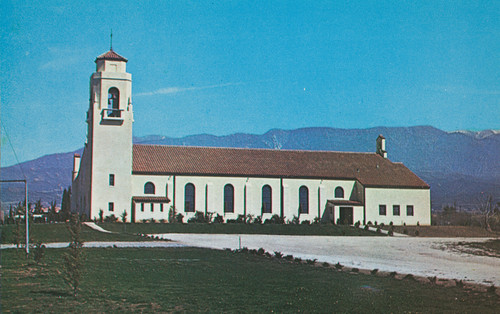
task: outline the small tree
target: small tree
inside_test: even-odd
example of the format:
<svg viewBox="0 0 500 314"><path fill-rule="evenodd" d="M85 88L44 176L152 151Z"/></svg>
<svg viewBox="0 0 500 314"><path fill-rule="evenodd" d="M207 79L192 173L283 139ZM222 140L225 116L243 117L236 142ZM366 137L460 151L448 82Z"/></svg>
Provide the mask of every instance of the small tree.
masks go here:
<svg viewBox="0 0 500 314"><path fill-rule="evenodd" d="M69 190L64 189L61 204L61 210L60 217L62 221L66 221L70 219L71 213L71 202L70 198L71 192L71 187L67 189Z"/></svg>
<svg viewBox="0 0 500 314"><path fill-rule="evenodd" d="M492 195L485 195L482 193L478 200L478 204L477 209L480 215L480 222L483 228L492 233L492 229L490 224L490 220L496 215L500 212L499 203L495 204Z"/></svg>
<svg viewBox="0 0 500 314"><path fill-rule="evenodd" d="M168 222L171 223L175 223L177 222L176 217L176 210L174 206L170 206L170 208L168 216Z"/></svg>
<svg viewBox="0 0 500 314"><path fill-rule="evenodd" d="M102 209L100 209L99 214L99 222L102 223L104 219L104 213Z"/></svg>
<svg viewBox="0 0 500 314"><path fill-rule="evenodd" d="M50 222L57 221L56 205L56 201L54 199L54 201L50 203L50 206L48 216L48 221Z"/></svg>
<svg viewBox="0 0 500 314"><path fill-rule="evenodd" d="M34 252L33 256L34 260L37 265L42 261L45 255L45 249L46 247L42 242L38 241L34 246Z"/></svg>
<svg viewBox="0 0 500 314"><path fill-rule="evenodd" d="M81 238L81 223L79 218L77 214L72 214L70 218L70 222L68 229L70 233L71 238L71 242L69 246L69 250L63 255L64 261L63 267L64 273L63 271L64 280L66 281L73 291L73 295L76 297L78 293L84 264L83 246L83 242Z"/></svg>
<svg viewBox="0 0 500 314"><path fill-rule="evenodd" d="M125 209L121 215L121 221L124 223L128 222L127 221L127 217L128 213L126 211Z"/></svg>

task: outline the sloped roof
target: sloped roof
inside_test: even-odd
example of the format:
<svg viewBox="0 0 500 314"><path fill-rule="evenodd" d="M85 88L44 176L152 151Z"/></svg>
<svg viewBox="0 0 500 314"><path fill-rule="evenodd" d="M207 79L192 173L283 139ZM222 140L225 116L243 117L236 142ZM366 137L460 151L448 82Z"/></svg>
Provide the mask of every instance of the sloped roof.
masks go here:
<svg viewBox="0 0 500 314"><path fill-rule="evenodd" d="M145 145L133 145L133 174L171 175L203 175L261 177L337 179L344 179L357 180L366 187L400 187L429 189L428 185L402 164L392 162L374 153L363 153L316 151L286 150L227 148L146 145Z"/></svg>
<svg viewBox="0 0 500 314"><path fill-rule="evenodd" d="M128 62L128 60L115 52L114 52L112 48L107 52L98 56L95 61L96 62L99 60L106 60L121 61Z"/></svg>

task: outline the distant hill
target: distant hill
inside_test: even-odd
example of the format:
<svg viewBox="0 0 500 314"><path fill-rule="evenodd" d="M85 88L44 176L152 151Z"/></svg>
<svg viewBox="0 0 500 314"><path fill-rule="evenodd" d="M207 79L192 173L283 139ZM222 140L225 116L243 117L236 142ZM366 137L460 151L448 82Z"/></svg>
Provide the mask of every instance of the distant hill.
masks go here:
<svg viewBox="0 0 500 314"><path fill-rule="evenodd" d="M274 129L262 135L246 134L234 134L226 136L216 136L205 134L176 138L154 135L142 137L134 137L134 143L168 145L232 147L317 150L367 152L375 152L375 140L380 133L386 137L389 160L402 162L424 180L431 185L432 209L440 209L444 204L455 204L470 209L481 192L492 194L500 201L500 135L498 131L487 130L479 132L462 131L447 132L428 126L396 128L382 127L366 129L305 128L293 130ZM72 155L77 152L49 155L20 164L29 178L30 198L34 200L40 199L47 203L53 200L60 202L63 189L71 185ZM16 201L23 198L24 186L4 185L2 187L2 202ZM18 178L22 176L16 165L0 169L2 179Z"/></svg>

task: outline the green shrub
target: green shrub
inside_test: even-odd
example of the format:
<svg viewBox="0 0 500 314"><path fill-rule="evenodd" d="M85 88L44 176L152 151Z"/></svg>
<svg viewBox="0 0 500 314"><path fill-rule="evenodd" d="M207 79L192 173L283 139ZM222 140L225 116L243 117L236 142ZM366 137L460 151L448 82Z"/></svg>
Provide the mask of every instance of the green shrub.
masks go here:
<svg viewBox="0 0 500 314"><path fill-rule="evenodd" d="M285 258L284 259L289 261L293 260L293 256L291 255L287 255L283 257Z"/></svg>
<svg viewBox="0 0 500 314"><path fill-rule="evenodd" d="M370 229L369 228L368 224L366 225L365 225L363 229L366 231Z"/></svg>
<svg viewBox="0 0 500 314"><path fill-rule="evenodd" d="M341 269L345 266L342 265L338 262L339 263L335 264L335 268L340 270Z"/></svg>
<svg viewBox="0 0 500 314"><path fill-rule="evenodd" d="M255 224L262 224L262 216L257 216L253 221L252 223Z"/></svg>
<svg viewBox="0 0 500 314"><path fill-rule="evenodd" d="M38 242L34 245L33 250L33 256L34 260L37 265L42 261L45 255L45 251L46 247L42 242Z"/></svg>
<svg viewBox="0 0 500 314"><path fill-rule="evenodd" d="M263 255L267 252L262 248L259 248L257 251L257 255Z"/></svg>
<svg viewBox="0 0 500 314"><path fill-rule="evenodd" d="M316 263L317 259L314 259L310 260L312 259L307 259L306 262L308 265L314 265Z"/></svg>
<svg viewBox="0 0 500 314"><path fill-rule="evenodd" d="M372 275L376 275L378 271L378 269L374 269L370 272L371 274Z"/></svg>
<svg viewBox="0 0 500 314"><path fill-rule="evenodd" d="M280 251L275 251L274 254L275 257L279 259L281 259L283 257L283 253L279 252Z"/></svg>
<svg viewBox="0 0 500 314"><path fill-rule="evenodd" d="M300 223L303 225L310 225L311 224L309 220L305 220Z"/></svg>
<svg viewBox="0 0 500 314"><path fill-rule="evenodd" d="M388 233L389 236L393 236L394 234L393 230L389 230Z"/></svg>
<svg viewBox="0 0 500 314"><path fill-rule="evenodd" d="M358 221L353 225L357 228L359 228L361 223L359 222L361 221Z"/></svg>
<svg viewBox="0 0 500 314"><path fill-rule="evenodd" d="M294 215L290 223L293 224L297 225L298 223L299 225L300 221L299 217Z"/></svg>
<svg viewBox="0 0 500 314"><path fill-rule="evenodd" d="M177 215L176 213L175 220L178 223L183 223L183 221L184 215L180 213L178 213Z"/></svg>

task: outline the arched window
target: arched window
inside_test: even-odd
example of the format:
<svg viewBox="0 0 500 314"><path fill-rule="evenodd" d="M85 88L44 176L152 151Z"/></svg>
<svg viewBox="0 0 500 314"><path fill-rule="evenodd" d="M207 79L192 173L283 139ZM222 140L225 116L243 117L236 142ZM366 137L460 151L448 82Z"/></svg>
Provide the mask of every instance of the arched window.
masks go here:
<svg viewBox="0 0 500 314"><path fill-rule="evenodd" d="M147 182L144 186L144 194L155 194L155 185L151 182Z"/></svg>
<svg viewBox="0 0 500 314"><path fill-rule="evenodd" d="M120 117L119 104L119 91L117 88L113 87L109 89L108 94L108 117Z"/></svg>
<svg viewBox="0 0 500 314"><path fill-rule="evenodd" d="M189 183L185 185L185 212L194 212L195 210L195 188L193 184L191 183Z"/></svg>
<svg viewBox="0 0 500 314"><path fill-rule="evenodd" d="M344 198L344 192L343 188L339 186L340 187L336 187L334 195L335 195L335 198Z"/></svg>
<svg viewBox="0 0 500 314"><path fill-rule="evenodd" d="M272 190L270 186L269 185L265 185L262 189L262 213L272 213Z"/></svg>
<svg viewBox="0 0 500 314"><path fill-rule="evenodd" d="M308 188L305 186L301 186L299 189L299 214L307 214L309 210L309 201Z"/></svg>
<svg viewBox="0 0 500 314"><path fill-rule="evenodd" d="M227 184L224 188L224 212L226 213L230 213L234 212L234 188L231 184Z"/></svg>

